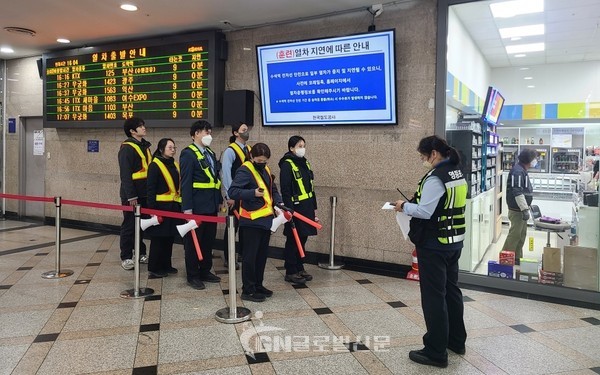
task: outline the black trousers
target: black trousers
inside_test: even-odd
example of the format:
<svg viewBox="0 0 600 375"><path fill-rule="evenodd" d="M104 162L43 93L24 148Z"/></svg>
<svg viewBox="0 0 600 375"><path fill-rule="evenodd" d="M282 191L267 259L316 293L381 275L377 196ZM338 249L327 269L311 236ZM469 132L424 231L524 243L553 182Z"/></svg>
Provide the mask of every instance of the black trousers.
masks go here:
<svg viewBox="0 0 600 375"><path fill-rule="evenodd" d="M184 245L185 260L187 277L188 281L199 278L209 273L212 267L212 251L217 230L217 223L206 222L202 222L197 229L195 229L202 254L203 260L199 262L197 253L194 244L191 232L187 233L183 239Z"/></svg>
<svg viewBox="0 0 600 375"><path fill-rule="evenodd" d="M172 267L171 259L174 240L173 236L160 237L156 236L157 237L152 237L149 250L148 271L157 273L166 272Z"/></svg>
<svg viewBox="0 0 600 375"><path fill-rule="evenodd" d="M304 262L299 253L294 236L291 234L286 237L285 247L284 252L284 266L286 270L286 274L289 275L295 274L301 271L304 271ZM309 236L299 236L300 241L303 249L305 249L305 245Z"/></svg>
<svg viewBox="0 0 600 375"><path fill-rule="evenodd" d="M133 259L133 254L135 239L135 216L133 211L123 211L123 221L120 230L120 256L121 260L129 259ZM140 256L146 254L146 246L143 241L143 231L140 236ZM146 198L138 198L138 202L142 207L146 207ZM122 205L129 205L129 201L122 201Z"/></svg>
<svg viewBox="0 0 600 375"><path fill-rule="evenodd" d="M240 227L240 237L244 251L242 265L242 292L245 294L254 294L257 286L263 286L264 273L268 256L268 247L271 234L270 230L250 227Z"/></svg>
<svg viewBox="0 0 600 375"><path fill-rule="evenodd" d="M228 252L229 246L228 236L229 232L229 228L227 225L225 228L223 240L224 240L224 258L228 263L229 256ZM236 242L236 247L235 251L241 256L243 252L242 248L241 244L242 245L241 233L240 231L239 236L240 237L238 242ZM236 217L234 220L235 232L238 233L239 225L239 221ZM229 215L234 215L233 210L229 209Z"/></svg>
<svg viewBox="0 0 600 375"><path fill-rule="evenodd" d="M458 261L462 250L436 250L428 248L417 247L422 307L426 324L427 332L423 337L424 349L427 355L436 360L447 360L447 354L446 348L450 346L458 349L464 347L467 335L463 318L464 308L462 294L458 286Z"/></svg>

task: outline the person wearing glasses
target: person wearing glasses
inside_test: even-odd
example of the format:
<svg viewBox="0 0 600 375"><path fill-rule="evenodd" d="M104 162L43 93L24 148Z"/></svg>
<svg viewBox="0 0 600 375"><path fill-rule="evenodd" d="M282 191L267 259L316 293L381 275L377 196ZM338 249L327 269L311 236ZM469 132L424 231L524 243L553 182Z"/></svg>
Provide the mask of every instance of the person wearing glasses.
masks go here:
<svg viewBox="0 0 600 375"><path fill-rule="evenodd" d="M149 167L147 180L148 208L164 211L181 212L180 177L179 165L174 158L177 149L174 142L171 138L163 138L159 142L156 150L153 155L153 160ZM145 229L151 238L149 253L148 268L149 275L156 278L164 277L179 272L172 265L171 259L174 240L177 233L176 225L183 224L183 220L166 217L162 217L162 222L158 225Z"/></svg>
<svg viewBox="0 0 600 375"><path fill-rule="evenodd" d="M147 190L146 186L148 167L152 158L149 148L152 144L143 138L147 134L144 120L137 117L132 117L124 121L124 132L128 138L122 143L118 155L118 159L120 175L120 196L122 205L134 206L138 204L146 208ZM134 266L133 254L135 238L135 224L134 211L123 211L123 220L120 231L120 255L122 268L126 270L132 270ZM140 235L140 263L147 263L146 247Z"/></svg>

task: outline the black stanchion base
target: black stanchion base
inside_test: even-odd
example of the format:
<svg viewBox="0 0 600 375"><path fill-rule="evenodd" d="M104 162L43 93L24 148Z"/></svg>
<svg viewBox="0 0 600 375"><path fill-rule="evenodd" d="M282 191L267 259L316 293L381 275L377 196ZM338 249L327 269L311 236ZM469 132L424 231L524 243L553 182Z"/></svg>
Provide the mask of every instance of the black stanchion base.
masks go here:
<svg viewBox="0 0 600 375"><path fill-rule="evenodd" d="M244 307L236 307L236 313L232 318L230 315L230 308L226 307L221 309L216 312L215 317L216 320L222 323L228 323L233 324L243 322L249 320L251 316L251 311Z"/></svg>
<svg viewBox="0 0 600 375"><path fill-rule="evenodd" d="M121 298L144 298L148 296L150 296L154 294L154 290L150 288L140 288L137 292L137 294L135 289L130 289L122 291L120 295Z"/></svg>
<svg viewBox="0 0 600 375"><path fill-rule="evenodd" d="M49 271L42 274L41 277L47 279L55 279L67 277L73 275L74 272L71 270L62 270L58 272L56 271Z"/></svg>

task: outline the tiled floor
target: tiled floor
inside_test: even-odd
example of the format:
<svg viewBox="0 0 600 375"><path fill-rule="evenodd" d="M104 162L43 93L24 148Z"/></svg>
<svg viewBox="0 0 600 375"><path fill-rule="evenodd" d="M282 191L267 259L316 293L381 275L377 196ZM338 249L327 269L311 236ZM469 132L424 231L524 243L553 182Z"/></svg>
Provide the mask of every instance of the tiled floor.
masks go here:
<svg viewBox="0 0 600 375"><path fill-rule="evenodd" d="M228 304L228 280L220 258L215 259L216 271L224 278L220 284L207 284L206 290L196 291L186 285L182 247L176 244L173 264L182 272L164 279L149 279L142 264L141 287L154 288L155 294L144 299L121 299L120 292L133 288L133 272L120 268L118 236L63 228L62 268L75 271L72 276L57 280L42 279L41 274L55 268L54 228L13 221L1 221L0 229L0 374L281 374L596 374L600 374L600 311L547 303L469 290L465 290L465 319L468 330L467 352L463 357L450 353L448 369L436 369L415 364L408 359L408 351L420 348L424 327L417 282L345 270L329 271L309 265L308 269L315 279L303 288L295 288L283 281L282 260L269 259L264 283L276 293L264 303L238 302L253 311L253 321L234 325L219 323L214 318L215 312Z"/></svg>

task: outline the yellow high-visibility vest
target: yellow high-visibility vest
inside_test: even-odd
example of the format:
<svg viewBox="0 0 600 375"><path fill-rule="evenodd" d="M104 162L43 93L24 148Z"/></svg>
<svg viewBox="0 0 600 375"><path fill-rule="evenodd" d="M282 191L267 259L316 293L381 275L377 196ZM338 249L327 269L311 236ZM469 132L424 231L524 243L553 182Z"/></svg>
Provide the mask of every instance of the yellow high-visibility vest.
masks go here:
<svg viewBox="0 0 600 375"><path fill-rule="evenodd" d="M299 202L313 197L314 186L311 178L311 182L310 180L311 186L311 191L307 192L304 186L301 173L299 169L294 162L290 159L284 160L291 165L293 176L296 182L300 192L299 196L292 196L292 202ZM311 170L310 163L307 160L306 162L309 172Z"/></svg>
<svg viewBox="0 0 600 375"><path fill-rule="evenodd" d="M265 203L262 207L256 210L251 211L244 209L243 204L243 200L240 206L239 213L240 216L248 219L253 220L264 217L271 216L274 214L273 209L273 201L270 192L263 179L256 169L251 161L247 161L242 164L247 167L251 173L257 183L258 187L263 189L264 193L263 200L264 198ZM268 166L265 169L270 177L271 175L271 172ZM272 176L270 178L272 185Z"/></svg>
<svg viewBox="0 0 600 375"><path fill-rule="evenodd" d="M132 180L146 179L147 177L148 164L152 161L152 157L150 152L147 148L145 157L140 147L136 144L132 142L124 142L124 144L131 146L137 153L140 156L142 164L142 169L136 172L132 173Z"/></svg>
<svg viewBox="0 0 600 375"><path fill-rule="evenodd" d="M193 188L202 189L208 189L212 188L216 189L220 189L221 185L221 182L218 178L216 182L210 170L210 166L207 161L207 167L202 168L207 177L210 182L193 182ZM196 154L198 160L201 161L205 159L203 155L195 144L192 144L187 147L190 149ZM215 154L208 148L205 149L213 155Z"/></svg>
<svg viewBox="0 0 600 375"><path fill-rule="evenodd" d="M174 181L168 169L162 161L157 158L156 157L153 161L159 168L167 185L169 190L165 193L156 195L156 202L177 202L181 203L182 201L180 193L175 187ZM178 172L180 171L179 163L175 162L175 166Z"/></svg>

